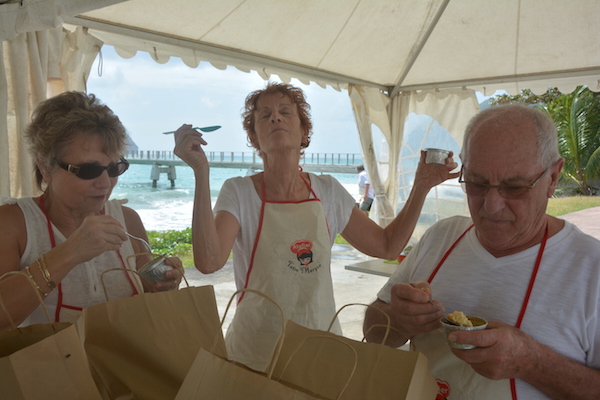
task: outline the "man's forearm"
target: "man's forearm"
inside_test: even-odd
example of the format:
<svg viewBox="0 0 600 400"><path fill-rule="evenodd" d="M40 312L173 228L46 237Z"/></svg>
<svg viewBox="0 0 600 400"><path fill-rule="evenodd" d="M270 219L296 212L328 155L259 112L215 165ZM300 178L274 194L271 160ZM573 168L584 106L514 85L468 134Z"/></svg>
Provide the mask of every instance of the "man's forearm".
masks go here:
<svg viewBox="0 0 600 400"><path fill-rule="evenodd" d="M527 368L520 374L519 378L535 387L540 391L553 399L561 400L574 399L600 399L600 371L586 366L570 359L558 353L552 349L544 345L540 344L537 361Z"/></svg>

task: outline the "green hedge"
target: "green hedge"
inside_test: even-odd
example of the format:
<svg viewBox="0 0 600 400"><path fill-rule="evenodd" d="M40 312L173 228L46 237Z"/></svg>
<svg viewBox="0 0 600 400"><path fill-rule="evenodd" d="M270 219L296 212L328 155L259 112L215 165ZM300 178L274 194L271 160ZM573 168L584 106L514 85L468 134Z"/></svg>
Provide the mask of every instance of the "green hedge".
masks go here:
<svg viewBox="0 0 600 400"><path fill-rule="evenodd" d="M169 254L167 255L181 257L189 254L192 249L192 237L191 228L187 228L183 230L149 231L147 233L154 253Z"/></svg>

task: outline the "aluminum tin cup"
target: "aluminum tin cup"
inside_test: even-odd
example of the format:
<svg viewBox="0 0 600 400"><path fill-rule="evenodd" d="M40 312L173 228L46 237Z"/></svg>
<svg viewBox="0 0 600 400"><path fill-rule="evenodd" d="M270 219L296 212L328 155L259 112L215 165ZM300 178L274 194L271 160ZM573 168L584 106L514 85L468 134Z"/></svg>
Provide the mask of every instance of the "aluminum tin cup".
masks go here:
<svg viewBox="0 0 600 400"><path fill-rule="evenodd" d="M164 280L164 273L174 268L173 267L165 264L166 258L163 256L159 256L144 265L138 272L142 277L152 284L155 284L163 280Z"/></svg>
<svg viewBox="0 0 600 400"><path fill-rule="evenodd" d="M467 331L484 330L487 326L487 321L482 318L471 316L466 317L473 323L473 327L462 326L456 325L451 324L446 318L442 318L440 321L442 325L447 343L450 347L458 349L472 349L477 347L470 344L460 344L448 341L448 336L451 332L459 330Z"/></svg>
<svg viewBox="0 0 600 400"><path fill-rule="evenodd" d="M436 164L445 165L445 159L449 156L450 152L446 150L433 148L425 148L426 154L426 164Z"/></svg>

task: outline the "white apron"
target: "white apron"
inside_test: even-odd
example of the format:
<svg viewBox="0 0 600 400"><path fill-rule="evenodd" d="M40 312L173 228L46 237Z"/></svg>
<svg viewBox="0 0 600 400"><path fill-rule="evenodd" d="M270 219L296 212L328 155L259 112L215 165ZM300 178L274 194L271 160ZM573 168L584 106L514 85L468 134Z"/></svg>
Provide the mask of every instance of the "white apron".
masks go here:
<svg viewBox="0 0 600 400"><path fill-rule="evenodd" d="M455 356L446 342L443 330L440 328L425 335L417 335L411 338L411 348L426 355L432 374L436 379L439 389L436 400L483 400L487 399L494 400L517 400L515 379L492 380L482 376L473 370L471 366ZM520 328L528 303L531 292L541 261L548 235L548 225L546 225L546 231L540 247L530 280L528 290L523 301L519 316L515 326ZM429 277L428 281L430 284L446 259L458 243L473 226L472 224L455 242L445 254Z"/></svg>
<svg viewBox="0 0 600 400"><path fill-rule="evenodd" d="M263 292L276 301L284 311L286 319L312 329L327 330L335 313L335 306L330 268L331 254L330 235L321 203L306 180L304 180L314 197L300 202L273 202L265 200L264 180L262 186L262 205L258 228L247 276L245 287ZM281 315L278 309L267 300L252 293L243 293L237 306L233 320L227 330L226 340L229 358L263 372L270 363L275 345L281 333ZM336 321L332 331L341 335L340 323Z"/></svg>

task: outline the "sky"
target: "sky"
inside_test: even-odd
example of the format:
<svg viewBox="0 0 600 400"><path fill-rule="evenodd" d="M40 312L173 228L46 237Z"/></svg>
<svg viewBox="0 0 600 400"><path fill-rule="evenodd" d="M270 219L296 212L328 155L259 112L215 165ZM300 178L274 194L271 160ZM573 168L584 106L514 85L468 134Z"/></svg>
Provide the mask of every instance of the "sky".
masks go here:
<svg viewBox="0 0 600 400"><path fill-rule="evenodd" d="M221 125L221 129L204 135L207 144L204 151L250 152L242 125L241 113L246 95L255 90L264 88L266 82L256 72L246 73L229 66L226 70L219 70L207 62L201 62L197 68L189 68L179 58L173 57L164 64L156 63L147 52L138 52L134 57L127 59L120 57L112 46L105 45L92 66L87 84L87 91L94 94L115 112L140 150L172 150L174 145L173 135L166 135L161 132L174 131L184 123L199 127ZM324 88L314 83L306 85L295 79L290 83L303 89L310 105L313 123L313 137L307 153L361 153L356 125L347 91L337 91L329 86ZM485 98L478 94L480 103ZM277 81L278 77L273 75L272 80Z"/></svg>
<svg viewBox="0 0 600 400"><path fill-rule="evenodd" d="M104 103L110 107L121 120L140 150L173 150L173 135L165 135L161 132L173 131L185 123L201 127L221 124L221 129L203 135L207 142L206 151L221 151L252 152L247 146L246 134L242 127L241 114L245 98L252 91L264 88L266 82L256 72L246 73L231 67L221 71L205 61L194 69L187 66L178 58L173 57L165 64L158 64L144 51L129 59L120 58L112 46L104 45L102 49L102 64L98 56L91 70L87 88L88 93L93 93ZM346 91L336 91L329 86L325 89L315 84L305 85L295 79L292 84L303 89L310 105L313 122L313 136L308 152L347 153L360 153L360 145L349 98Z"/></svg>

